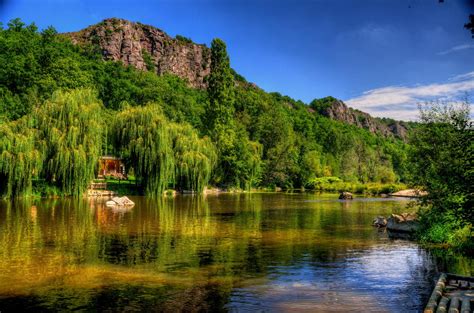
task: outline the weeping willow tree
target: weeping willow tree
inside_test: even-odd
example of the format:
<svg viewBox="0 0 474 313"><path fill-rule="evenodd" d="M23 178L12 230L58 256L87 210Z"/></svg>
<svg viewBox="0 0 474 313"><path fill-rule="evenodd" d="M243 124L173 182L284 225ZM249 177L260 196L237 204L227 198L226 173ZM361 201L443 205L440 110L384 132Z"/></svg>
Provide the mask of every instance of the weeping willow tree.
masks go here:
<svg viewBox="0 0 474 313"><path fill-rule="evenodd" d="M173 148L175 160L175 175L176 179L175 186L181 189L185 189L195 191L201 193L210 180L212 170L217 161L217 152L209 137L199 138L197 131L187 124L178 124L174 123L170 128L172 135Z"/></svg>
<svg viewBox="0 0 474 313"><path fill-rule="evenodd" d="M30 194L32 187L32 178L38 175L42 165L43 156L40 142L36 142L36 131L33 127L33 120L29 117L25 116L19 120L11 122L0 124L0 194L4 197L15 197Z"/></svg>
<svg viewBox="0 0 474 313"><path fill-rule="evenodd" d="M115 136L115 145L133 168L147 195L160 196L168 186L177 186L181 188L189 188L196 191L202 191L208 181L216 159L215 149L209 139L205 138L201 139L193 128L187 125L172 123L167 120L159 106L153 103L143 107L128 108L118 114L113 129Z"/></svg>
<svg viewBox="0 0 474 313"><path fill-rule="evenodd" d="M58 187L61 192L66 195L81 195L86 189L94 176L101 150L102 144L104 124L102 116L103 112L103 107L93 91L86 89L78 89L68 92L55 92L50 100L46 101L42 106L35 110L39 134L46 144L45 155L46 162L43 167L43 175L47 182Z"/></svg>
<svg viewBox="0 0 474 313"><path fill-rule="evenodd" d="M161 109L156 105L148 105L144 107L136 107L125 109L116 116L114 128L115 140L115 145L128 161L135 171L136 178L140 180L144 188L147 195L156 196L162 194L168 185L174 178L174 158L171 143L170 133L168 130L168 123Z"/></svg>

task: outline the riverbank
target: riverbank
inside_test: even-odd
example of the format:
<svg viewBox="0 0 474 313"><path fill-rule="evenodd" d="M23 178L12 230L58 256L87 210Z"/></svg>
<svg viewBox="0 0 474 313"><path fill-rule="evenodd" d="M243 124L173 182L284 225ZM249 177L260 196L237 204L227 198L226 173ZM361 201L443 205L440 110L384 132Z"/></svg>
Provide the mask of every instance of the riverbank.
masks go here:
<svg viewBox="0 0 474 313"><path fill-rule="evenodd" d="M269 187L264 187L254 188L247 190L231 187L233 188L206 187L203 193L206 194L230 193L277 192L324 192L337 193L345 191L360 195L374 196L379 195L387 195L398 191L407 189L407 185L400 183L387 184L377 183L366 183L335 182L331 183L326 183L315 186L315 188L291 188ZM140 189L135 183L111 181L108 184L110 190L115 191L119 194L126 195L129 191L131 195L140 195ZM168 192L171 190L167 190L164 195L188 194L193 193L190 191L180 191Z"/></svg>
<svg viewBox="0 0 474 313"><path fill-rule="evenodd" d="M205 188L203 194L232 193L275 192L334 192L334 193L346 191L360 195L374 196L379 195L387 195L402 190L407 189L407 185L400 183L391 183L387 184L381 183L358 183L338 181L333 181L329 180L314 185L309 188L282 188L273 186L253 188L249 190L234 187L224 188L212 186ZM107 190L113 192L119 196L144 195L143 190L133 176L128 180L107 179L101 182L106 183ZM37 180L33 182L33 188L32 197L51 198L60 198L65 196L60 193L59 189L54 186L47 185L43 180ZM178 194L191 194L191 191L180 191L169 189L163 194L166 196L172 196Z"/></svg>

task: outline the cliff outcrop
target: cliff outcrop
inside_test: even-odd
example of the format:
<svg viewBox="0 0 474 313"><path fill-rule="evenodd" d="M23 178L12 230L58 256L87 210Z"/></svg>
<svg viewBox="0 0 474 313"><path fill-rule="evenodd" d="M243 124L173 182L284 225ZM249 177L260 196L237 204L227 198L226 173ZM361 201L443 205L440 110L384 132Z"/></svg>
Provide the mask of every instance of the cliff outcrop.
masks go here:
<svg viewBox="0 0 474 313"><path fill-rule="evenodd" d="M210 49L204 45L196 44L182 36L171 37L161 30L155 27L116 18L111 18L77 32L66 33L75 44L88 43L99 45L105 60L121 61L126 65L130 65L142 70L153 71L160 75L167 73L176 75L188 81L189 85L195 88L206 88L205 77L210 73Z"/></svg>

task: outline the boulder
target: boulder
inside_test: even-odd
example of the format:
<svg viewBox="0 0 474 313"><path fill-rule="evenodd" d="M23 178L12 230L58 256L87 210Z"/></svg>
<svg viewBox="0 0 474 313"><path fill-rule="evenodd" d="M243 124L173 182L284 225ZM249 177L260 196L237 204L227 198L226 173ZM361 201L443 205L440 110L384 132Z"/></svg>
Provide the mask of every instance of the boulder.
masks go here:
<svg viewBox="0 0 474 313"><path fill-rule="evenodd" d="M114 197L110 200L106 202L106 205L112 207L129 207L134 206L134 202L129 199L129 198L125 196L123 197Z"/></svg>
<svg viewBox="0 0 474 313"><path fill-rule="evenodd" d="M341 194L340 192L339 199L344 200L352 200L353 198L353 194L349 192L342 192Z"/></svg>
<svg viewBox="0 0 474 313"><path fill-rule="evenodd" d="M377 216L373 221L373 226L375 226L379 228L388 226L387 225L387 220L386 218L382 216Z"/></svg>
<svg viewBox="0 0 474 313"><path fill-rule="evenodd" d="M387 230L395 232L405 232L409 233L416 232L419 227L419 222L415 213L403 213L399 215L397 214L392 214L387 220Z"/></svg>

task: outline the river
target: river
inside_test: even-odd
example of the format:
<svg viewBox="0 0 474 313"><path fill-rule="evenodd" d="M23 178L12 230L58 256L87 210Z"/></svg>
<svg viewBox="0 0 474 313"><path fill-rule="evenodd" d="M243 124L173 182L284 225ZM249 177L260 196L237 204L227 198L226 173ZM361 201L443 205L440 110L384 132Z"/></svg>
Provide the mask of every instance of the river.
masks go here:
<svg viewBox="0 0 474 313"><path fill-rule="evenodd" d="M143 197L130 197L137 204L130 210L110 209L99 200L71 199L0 202L0 311L157 311L161 312L228 311L292 312L347 311L402 312L422 310L440 271L447 271L464 275L474 275L474 260L447 250L425 250L415 242L391 239L383 232L371 227L374 216L407 211L408 200L385 198L357 198L351 201L341 201L333 194L289 193L211 194L205 198L188 196L156 200Z"/></svg>

